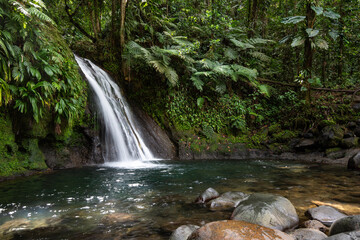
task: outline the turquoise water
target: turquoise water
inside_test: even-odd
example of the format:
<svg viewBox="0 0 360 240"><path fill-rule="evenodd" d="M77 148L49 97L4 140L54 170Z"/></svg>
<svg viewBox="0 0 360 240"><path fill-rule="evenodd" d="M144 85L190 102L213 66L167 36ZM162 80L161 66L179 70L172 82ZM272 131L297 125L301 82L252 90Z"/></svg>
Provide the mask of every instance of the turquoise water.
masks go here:
<svg viewBox="0 0 360 240"><path fill-rule="evenodd" d="M207 208L193 204L196 197L209 186L221 193L228 191L263 192L279 194L288 198L295 206L301 219L305 210L313 205L313 200L341 206L345 212L360 214L360 173L334 167L275 161L214 161L161 161L147 168L131 169L100 166L64 170L44 175L32 176L0 183L0 239L168 239L172 231L181 225L191 223L199 225L212 221L230 218L231 212L211 212Z"/></svg>

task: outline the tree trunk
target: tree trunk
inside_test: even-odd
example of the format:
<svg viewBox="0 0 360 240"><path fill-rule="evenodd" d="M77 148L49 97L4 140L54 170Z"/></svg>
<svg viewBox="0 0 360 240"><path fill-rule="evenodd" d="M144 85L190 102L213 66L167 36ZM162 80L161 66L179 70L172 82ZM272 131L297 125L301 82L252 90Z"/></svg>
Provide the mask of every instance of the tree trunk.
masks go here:
<svg viewBox="0 0 360 240"><path fill-rule="evenodd" d="M306 87L306 97L305 99L307 104L310 104L311 99L310 84L307 80L312 77L312 72L313 52L314 54L311 44L311 40L308 36L307 32L305 32L305 36L304 57L304 68L305 72L304 87ZM313 28L315 23L316 13L312 10L311 5L312 7L312 2L311 0L307 0L306 7L306 28Z"/></svg>
<svg viewBox="0 0 360 240"><path fill-rule="evenodd" d="M338 78L341 85L343 82L343 60L344 42L344 34L343 30L344 22L343 0L341 0L339 6L340 19L339 20L339 35L340 33L339 40L339 47L338 64L338 68L337 66L338 74Z"/></svg>
<svg viewBox="0 0 360 240"><path fill-rule="evenodd" d="M122 54L125 44L125 26L126 8L127 0L121 0L120 10L121 14L120 25L120 51Z"/></svg>
<svg viewBox="0 0 360 240"><path fill-rule="evenodd" d="M112 46L116 48L116 28L115 24L117 19L116 15L117 5L117 1L119 0L112 0L111 17L111 30L112 28L111 35L111 40Z"/></svg>

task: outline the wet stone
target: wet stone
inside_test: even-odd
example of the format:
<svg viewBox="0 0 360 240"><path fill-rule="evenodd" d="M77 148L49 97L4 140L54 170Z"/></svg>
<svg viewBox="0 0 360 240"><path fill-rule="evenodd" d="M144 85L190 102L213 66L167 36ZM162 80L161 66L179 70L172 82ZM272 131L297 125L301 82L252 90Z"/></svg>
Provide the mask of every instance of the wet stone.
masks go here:
<svg viewBox="0 0 360 240"><path fill-rule="evenodd" d="M182 240L186 239L196 230L200 228L199 226L195 225L187 224L189 225L183 225L179 227L174 231L170 237L170 240Z"/></svg>
<svg viewBox="0 0 360 240"><path fill-rule="evenodd" d="M236 220L244 221L264 226L269 228L281 230L289 229L293 228L298 225L299 219L295 209L291 202L287 199L281 196L266 194L256 193L251 195L248 199L240 203L235 209L232 214L231 219Z"/></svg>
<svg viewBox="0 0 360 240"><path fill-rule="evenodd" d="M291 236L285 233L275 229L268 228L258 225L242 221L227 220L223 221L218 221L209 223L203 226L191 234L191 236L186 240L224 240L222 239L231 240L270 240L294 240Z"/></svg>
<svg viewBox="0 0 360 240"><path fill-rule="evenodd" d="M325 225L327 226L331 226L332 223L337 221L335 220L348 216L340 212L334 208L329 206L320 206L318 207L312 208L307 210L305 214L307 216L312 219L318 220L319 221Z"/></svg>
<svg viewBox="0 0 360 240"><path fill-rule="evenodd" d="M211 200L216 198L219 197L219 193L214 189L213 188L209 188L205 190L195 201L197 203L204 203Z"/></svg>
<svg viewBox="0 0 360 240"><path fill-rule="evenodd" d="M360 231L353 231L355 232L350 232L337 234L329 237L324 239L327 240L359 240L360 238Z"/></svg>
<svg viewBox="0 0 360 240"><path fill-rule="evenodd" d="M298 229L294 231L291 235L295 240L321 240L327 238L327 235L320 231L313 229L301 228L303 229Z"/></svg>
<svg viewBox="0 0 360 240"><path fill-rule="evenodd" d="M356 216L351 216L342 218L335 221L332 225L330 229L330 233L329 234L330 236L335 235L341 233L355 231L360 231L360 215L354 215Z"/></svg>
<svg viewBox="0 0 360 240"><path fill-rule="evenodd" d="M319 221L315 220L307 220L309 221L305 221L303 224L306 228L319 230L320 231L324 233L328 232L329 228L327 227Z"/></svg>
<svg viewBox="0 0 360 240"><path fill-rule="evenodd" d="M246 194L242 192L226 192L219 197L210 201L209 204L209 209L213 211L222 210L227 210L235 208L240 202L246 200L249 196L249 194Z"/></svg>

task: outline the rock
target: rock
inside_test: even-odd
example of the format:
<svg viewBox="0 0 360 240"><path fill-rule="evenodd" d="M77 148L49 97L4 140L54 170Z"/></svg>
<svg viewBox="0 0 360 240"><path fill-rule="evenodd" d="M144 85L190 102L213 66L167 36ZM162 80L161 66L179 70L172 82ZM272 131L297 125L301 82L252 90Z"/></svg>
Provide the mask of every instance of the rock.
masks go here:
<svg viewBox="0 0 360 240"><path fill-rule="evenodd" d="M350 137L348 138L344 138L342 141L342 145L343 147L348 149L354 147L358 146L358 139L360 138L356 137Z"/></svg>
<svg viewBox="0 0 360 240"><path fill-rule="evenodd" d="M333 125L327 126L323 128L319 137L319 143L325 148L329 148L338 146L341 142L343 138L344 134L344 130L341 126L336 124L337 125Z"/></svg>
<svg viewBox="0 0 360 240"><path fill-rule="evenodd" d="M352 122L350 122L345 126L349 129L355 129L357 125L355 124L357 123L350 121Z"/></svg>
<svg viewBox="0 0 360 240"><path fill-rule="evenodd" d="M351 157L348 161L348 163L347 168L350 169L360 169L360 152L358 152L358 153Z"/></svg>
<svg viewBox="0 0 360 240"><path fill-rule="evenodd" d="M210 201L209 204L209 206L210 210L214 211L219 210L227 210L235 208L240 202L246 200L249 196L249 194L246 194L242 192L226 192L219 197Z"/></svg>
<svg viewBox="0 0 360 240"><path fill-rule="evenodd" d="M339 159L345 157L346 153L346 151L343 151L345 150L338 148L341 150L334 151L336 150L332 151L328 151L329 149L326 150L326 156L331 159ZM338 149L337 147L336 149Z"/></svg>
<svg viewBox="0 0 360 240"><path fill-rule="evenodd" d="M327 238L327 235L320 231L313 229L309 229L304 228L300 229L296 229L291 235L295 240L321 240Z"/></svg>
<svg viewBox="0 0 360 240"><path fill-rule="evenodd" d="M295 147L295 149L299 150L303 150L315 147L315 145L316 145L314 140L312 139L302 139Z"/></svg>
<svg viewBox="0 0 360 240"><path fill-rule="evenodd" d="M335 220L348 216L340 212L334 208L329 206L320 206L318 207L312 208L307 210L305 214L307 216L312 219L318 220L319 221L325 225L327 226L331 226L332 223L337 221Z"/></svg>
<svg viewBox="0 0 360 240"><path fill-rule="evenodd" d="M354 136L356 135L352 132L347 132L344 134L344 138L356 137Z"/></svg>
<svg viewBox="0 0 360 240"><path fill-rule="evenodd" d="M249 240L287 240L294 240L291 236L278 230L268 228L254 224L242 221L227 220L223 221L218 221L209 223L203 226L191 234L187 240Z"/></svg>
<svg viewBox="0 0 360 240"><path fill-rule="evenodd" d="M360 103L354 103L356 104L352 105L352 108L355 112L359 112L360 110Z"/></svg>
<svg viewBox="0 0 360 240"><path fill-rule="evenodd" d="M294 227L298 224L299 220L298 216L294 207L290 201L284 197L268 194L255 193L251 195L248 199L240 203L232 213L231 219L244 221L264 226L269 228L281 230L289 229Z"/></svg>
<svg viewBox="0 0 360 240"><path fill-rule="evenodd" d="M360 215L356 215L354 216L350 216L339 219L334 222L331 227L330 230L329 234L330 236L335 235L341 233L355 231L360 231Z"/></svg>
<svg viewBox="0 0 360 240"><path fill-rule="evenodd" d="M187 225L183 225L179 227L174 231L173 231L172 235L171 235L169 240L185 240L196 230L200 228L199 226L189 224Z"/></svg>
<svg viewBox="0 0 360 240"><path fill-rule="evenodd" d="M324 239L325 240L359 240L360 238L360 231L353 231L355 232L350 232L337 234Z"/></svg>
<svg viewBox="0 0 360 240"><path fill-rule="evenodd" d="M26 219L22 218L20 219L16 219L8 221L0 225L0 239L13 239L13 236L16 231L19 230L27 229L29 227L30 221Z"/></svg>
<svg viewBox="0 0 360 240"><path fill-rule="evenodd" d="M209 188L205 190L195 201L197 203L204 203L213 199L219 197L219 193L214 189L213 188Z"/></svg>
<svg viewBox="0 0 360 240"><path fill-rule="evenodd" d="M354 134L358 137L360 137L360 127L358 127L354 130Z"/></svg>
<svg viewBox="0 0 360 240"><path fill-rule="evenodd" d="M324 233L325 233L330 229L327 227L319 221L315 220L307 220L309 221L305 221L304 224L305 227L311 229L315 229L320 231Z"/></svg>
<svg viewBox="0 0 360 240"><path fill-rule="evenodd" d="M135 220L134 219L133 215L125 213L113 213L111 214L105 215L101 220L102 223L105 224L109 225L114 224L126 222L131 221Z"/></svg>
<svg viewBox="0 0 360 240"><path fill-rule="evenodd" d="M309 139L314 137L313 133L307 132L309 133L305 133L304 132L303 137Z"/></svg>

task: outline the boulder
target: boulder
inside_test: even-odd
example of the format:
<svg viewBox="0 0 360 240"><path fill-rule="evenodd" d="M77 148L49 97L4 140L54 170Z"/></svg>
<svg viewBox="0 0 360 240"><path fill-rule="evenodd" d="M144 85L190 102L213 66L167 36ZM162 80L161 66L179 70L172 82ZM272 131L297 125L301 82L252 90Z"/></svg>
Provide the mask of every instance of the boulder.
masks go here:
<svg viewBox="0 0 360 240"><path fill-rule="evenodd" d="M231 219L236 220L244 221L264 226L269 228L281 230L289 229L293 228L298 225L299 219L295 209L291 202L287 199L283 197L269 194L256 193L251 195L248 199L240 203L235 209L232 214Z"/></svg>
<svg viewBox="0 0 360 240"><path fill-rule="evenodd" d="M191 235L187 240L244 240L270 240L294 240L291 236L278 230L268 228L247 222L230 220L226 220L224 221L218 221L209 223L203 226L191 234Z"/></svg>
<svg viewBox="0 0 360 240"><path fill-rule="evenodd" d="M303 150L315 147L316 145L314 140L312 139L307 138L305 139L300 140L300 141L295 147L295 149L299 150Z"/></svg>
<svg viewBox="0 0 360 240"><path fill-rule="evenodd" d="M344 138L342 141L342 145L343 147L348 149L354 147L358 146L358 142L359 138L357 137L350 137L348 138Z"/></svg>
<svg viewBox="0 0 360 240"><path fill-rule="evenodd" d="M334 208L329 206L320 206L318 207L312 208L307 210L305 214L307 216L312 219L318 220L319 221L325 225L327 226L331 226L333 222L337 221L335 220L348 216L340 212Z"/></svg>
<svg viewBox="0 0 360 240"><path fill-rule="evenodd" d="M360 169L360 152L358 152L358 153L351 157L348 161L348 163L347 168L350 169Z"/></svg>
<svg viewBox="0 0 360 240"><path fill-rule="evenodd" d="M185 240L196 230L200 228L200 227L196 225L189 224L187 225L183 225L179 227L174 231L173 232L171 236L170 235L170 240Z"/></svg>
<svg viewBox="0 0 360 240"><path fill-rule="evenodd" d="M205 190L195 201L197 203L204 203L216 198L219 197L219 193L214 189L213 188L209 188Z"/></svg>
<svg viewBox="0 0 360 240"><path fill-rule="evenodd" d="M309 220L307 221L306 221L302 224L306 227L304 228L314 229L318 230L324 233L325 233L330 229L327 227L319 221L315 220Z"/></svg>
<svg viewBox="0 0 360 240"><path fill-rule="evenodd" d="M291 235L295 240L321 240L327 238L327 235L320 231L313 229L302 228L294 231Z"/></svg>
<svg viewBox="0 0 360 240"><path fill-rule="evenodd" d="M221 194L219 198L214 199L209 202L209 206L210 210L214 211L221 210L227 210L235 208L240 202L246 200L249 196L249 194L246 194L242 192L227 192L223 194Z"/></svg>
<svg viewBox="0 0 360 240"><path fill-rule="evenodd" d="M318 140L319 140L320 145L321 145L325 148L329 148L338 146L341 143L344 136L344 130L340 125L334 124L336 125L332 125L324 127L321 132Z"/></svg>
<svg viewBox="0 0 360 240"><path fill-rule="evenodd" d="M355 231L360 231L360 215L353 215L355 216L350 216L339 219L335 221L332 225L330 229L329 235L331 236L334 235L341 233Z"/></svg>
<svg viewBox="0 0 360 240"><path fill-rule="evenodd" d="M360 137L360 127L356 127L358 128L355 128L354 133L357 137Z"/></svg>
<svg viewBox="0 0 360 240"><path fill-rule="evenodd" d="M359 240L360 238L360 231L353 231L355 232L350 232L337 234L324 239L325 240Z"/></svg>
<svg viewBox="0 0 360 240"><path fill-rule="evenodd" d="M356 128L356 123L351 121L352 122L348 122L346 126L348 129L352 129Z"/></svg>

